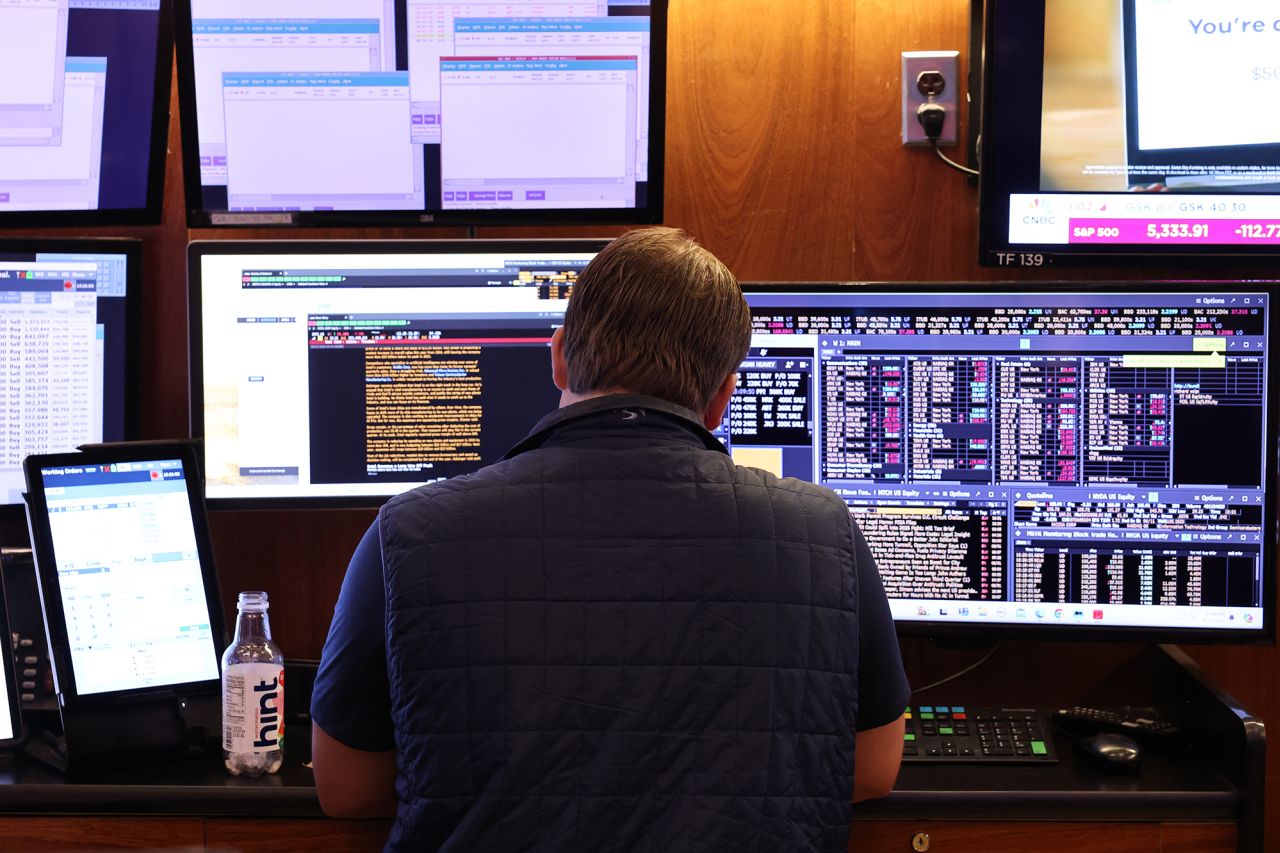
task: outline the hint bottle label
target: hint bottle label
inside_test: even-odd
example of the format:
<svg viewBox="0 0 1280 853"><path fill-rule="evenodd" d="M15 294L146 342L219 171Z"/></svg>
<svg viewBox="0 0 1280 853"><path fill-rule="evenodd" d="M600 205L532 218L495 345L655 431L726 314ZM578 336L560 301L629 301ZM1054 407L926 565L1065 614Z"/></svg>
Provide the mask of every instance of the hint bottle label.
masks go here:
<svg viewBox="0 0 1280 853"><path fill-rule="evenodd" d="M232 664L225 671L223 681L223 749L235 754L262 753L282 748L284 732L283 714L284 670L279 664L269 663Z"/></svg>

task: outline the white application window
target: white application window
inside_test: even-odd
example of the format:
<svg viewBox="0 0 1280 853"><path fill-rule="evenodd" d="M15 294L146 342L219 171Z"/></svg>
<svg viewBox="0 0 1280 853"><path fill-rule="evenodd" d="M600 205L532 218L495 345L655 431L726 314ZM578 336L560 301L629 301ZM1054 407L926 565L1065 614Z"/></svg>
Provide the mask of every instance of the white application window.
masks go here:
<svg viewBox="0 0 1280 853"><path fill-rule="evenodd" d="M441 121L439 63L442 57L455 55L455 20L459 18L524 18L605 17L608 11L608 3L603 0L508 0L504 2L457 2L453 0L407 0L406 17L408 56L411 84L413 142L439 143Z"/></svg>
<svg viewBox="0 0 1280 853"><path fill-rule="evenodd" d="M223 74L223 95L228 167L229 210L381 210L424 208L422 146L411 143L408 136L409 92L407 72L351 72L343 74L311 74L286 72L277 74Z"/></svg>
<svg viewBox="0 0 1280 853"><path fill-rule="evenodd" d="M508 18L480 19L459 18L455 20L455 56L464 57L486 56L557 56L632 57L638 59L637 94L636 181L646 181L649 149L649 106L650 18L629 15L625 17L530 19Z"/></svg>
<svg viewBox="0 0 1280 853"><path fill-rule="evenodd" d="M1229 0L1212 6L1192 0L1135 0L1135 49L1137 59L1138 147L1144 150L1221 147L1280 143L1280 116L1274 108L1280 89L1280 17L1274 0Z"/></svg>
<svg viewBox="0 0 1280 853"><path fill-rule="evenodd" d="M56 145L60 143L62 125L68 14L68 0L0 0L0 145Z"/></svg>
<svg viewBox="0 0 1280 853"><path fill-rule="evenodd" d="M301 433L280 427L308 410L307 326L305 318L286 313L292 306L287 296L269 293L254 306L259 313L236 318L236 343L239 354L240 366L237 400L237 473L241 481L259 484L294 484L309 481L308 447L305 430ZM207 357L222 357L211 352Z"/></svg>
<svg viewBox="0 0 1280 853"><path fill-rule="evenodd" d="M29 454L70 451L80 444L101 440L103 355L94 284L98 266L91 263L0 262L0 503L20 503L23 488L22 461Z"/></svg>
<svg viewBox="0 0 1280 853"><path fill-rule="evenodd" d="M265 19L317 21L355 19L375 19L379 21L379 51L384 63L381 70L395 70L395 10L396 0L191 0L192 20L221 19L261 20ZM314 71L327 69L310 68L301 70Z"/></svg>
<svg viewBox="0 0 1280 853"><path fill-rule="evenodd" d="M441 62L442 108L449 119L443 127L441 154L443 205L444 209L630 207L635 204L637 62L636 58L447 58ZM583 116L591 116L589 133L582 132Z"/></svg>
<svg viewBox="0 0 1280 853"><path fill-rule="evenodd" d="M96 209L98 204L107 67L107 58L70 58L66 60L63 121L61 145L0 146L0 211L82 209Z"/></svg>
<svg viewBox="0 0 1280 853"><path fill-rule="evenodd" d="M227 181L226 149L222 97L222 77L224 73L311 72L379 71L383 68L382 23L379 19L332 18L328 19L201 19L193 21L193 46L201 177L202 185L225 185Z"/></svg>

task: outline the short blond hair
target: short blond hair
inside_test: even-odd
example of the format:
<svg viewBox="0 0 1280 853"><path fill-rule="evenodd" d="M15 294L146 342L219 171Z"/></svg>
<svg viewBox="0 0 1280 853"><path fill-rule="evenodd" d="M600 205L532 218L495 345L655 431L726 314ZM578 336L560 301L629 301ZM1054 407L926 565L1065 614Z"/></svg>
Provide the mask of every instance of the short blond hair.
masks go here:
<svg viewBox="0 0 1280 853"><path fill-rule="evenodd" d="M657 397L701 413L729 374L735 372L750 348L751 314L736 279L722 262L682 231L670 228L648 228L630 231L608 244L586 267L575 284L565 314L563 340L569 390L577 394L623 390Z"/></svg>

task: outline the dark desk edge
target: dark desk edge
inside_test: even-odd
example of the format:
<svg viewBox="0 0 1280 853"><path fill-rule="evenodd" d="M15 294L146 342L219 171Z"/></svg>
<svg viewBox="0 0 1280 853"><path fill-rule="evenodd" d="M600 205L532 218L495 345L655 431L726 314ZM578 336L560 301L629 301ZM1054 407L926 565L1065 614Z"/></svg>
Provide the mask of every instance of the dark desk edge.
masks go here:
<svg viewBox="0 0 1280 853"><path fill-rule="evenodd" d="M1153 822L1194 821L1199 822L1232 821L1237 820L1238 796L1233 792L1032 791L895 791L884 799L856 804L854 808L854 821L881 819L1027 821L1092 821Z"/></svg>

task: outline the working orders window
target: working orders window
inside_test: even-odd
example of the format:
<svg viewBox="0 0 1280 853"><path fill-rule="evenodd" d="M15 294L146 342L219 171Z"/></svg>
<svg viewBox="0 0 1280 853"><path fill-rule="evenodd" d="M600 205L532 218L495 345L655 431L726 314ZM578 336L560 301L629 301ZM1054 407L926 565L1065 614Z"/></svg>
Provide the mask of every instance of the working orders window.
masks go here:
<svg viewBox="0 0 1280 853"><path fill-rule="evenodd" d="M457 2L453 0L406 0L406 28L412 104L412 141L424 143L439 143L442 115L440 105L440 61L442 57L459 55L455 48L455 23L457 19L498 18L532 18L605 17L609 6L604 0L564 0L560 2L541 0L507 0L503 2Z"/></svg>
<svg viewBox="0 0 1280 853"><path fill-rule="evenodd" d="M637 59L633 58L447 58L441 62L441 105L449 120L443 127L441 164L443 209L630 207L635 206L636 182ZM591 116L591 133L579 132L584 116Z"/></svg>
<svg viewBox="0 0 1280 853"><path fill-rule="evenodd" d="M203 19L193 21L193 45L201 176L202 185L227 185L227 170L222 77L224 73L315 72L379 71L383 68L381 20L375 19Z"/></svg>
<svg viewBox="0 0 1280 853"><path fill-rule="evenodd" d="M107 68L106 57L78 57L65 60L64 117L60 145L39 144L0 147L0 211L97 209L98 205Z"/></svg>
<svg viewBox="0 0 1280 853"><path fill-rule="evenodd" d="M67 44L68 0L0 0L0 146L57 145L61 142Z"/></svg>
<svg viewBox="0 0 1280 853"><path fill-rule="evenodd" d="M629 17L577 18L455 18L455 57L488 56L554 56L633 57L638 59L636 135L636 181L648 181L650 18L635 16Z"/></svg>
<svg viewBox="0 0 1280 853"><path fill-rule="evenodd" d="M423 209L424 205L422 146L411 144L408 133L409 95L408 72L384 72L240 74L223 73L223 98L227 152L229 209L234 211L369 210Z"/></svg>

